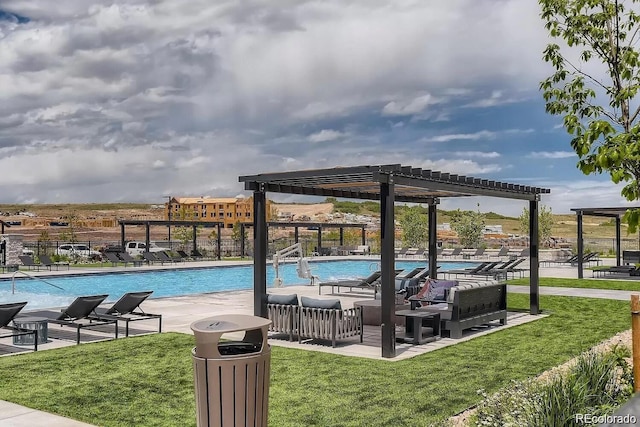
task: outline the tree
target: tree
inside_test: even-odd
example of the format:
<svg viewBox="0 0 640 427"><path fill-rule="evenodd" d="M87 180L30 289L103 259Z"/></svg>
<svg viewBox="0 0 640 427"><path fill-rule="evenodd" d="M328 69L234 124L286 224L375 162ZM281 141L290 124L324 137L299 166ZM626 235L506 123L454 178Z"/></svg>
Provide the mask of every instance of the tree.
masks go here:
<svg viewBox="0 0 640 427"><path fill-rule="evenodd" d="M413 206L404 210L403 214L399 219L399 223L402 229L402 238L403 246L414 247L422 247L428 238L428 217L424 214L423 209L419 206Z"/></svg>
<svg viewBox="0 0 640 427"><path fill-rule="evenodd" d="M549 247L552 230L554 223L554 219L551 208L543 205L539 206L538 219L538 240ZM520 229L523 234L529 234L529 209L525 207L519 218L520 225Z"/></svg>
<svg viewBox="0 0 640 427"><path fill-rule="evenodd" d="M483 242L483 231L485 227L485 218L483 214L478 211L461 211L459 208L458 210L451 212L450 223L451 221L451 227L458 235L459 241L462 246L466 248L479 248Z"/></svg>
<svg viewBox="0 0 640 427"><path fill-rule="evenodd" d="M49 234L48 230L42 230L38 238L38 244L41 249L41 251L43 255L47 255L48 253L51 240L50 234Z"/></svg>
<svg viewBox="0 0 640 427"><path fill-rule="evenodd" d="M556 69L553 74L541 82L540 86L546 103L546 111L551 114L562 116L565 129L572 136L571 145L579 158L578 167L585 175L607 172L614 183L627 183L620 192L626 199L632 201L640 198L640 128L639 124L640 106L636 98L640 85L640 55L636 47L640 38L640 16L636 13L634 5L640 0L628 0L626 8L624 0L539 0L542 10L542 18L551 37L564 40L566 45L562 47L555 43L549 43L544 52L543 58ZM636 230L640 214L639 210L627 211L625 218L629 225L629 233Z"/></svg>
<svg viewBox="0 0 640 427"><path fill-rule="evenodd" d="M174 227L173 234L180 243L183 249L186 249L189 244L193 239L194 236L193 231L193 227L189 226L178 226ZM173 218L180 221L191 221L195 219L195 212L193 208L189 208L182 205L176 214L177 215L172 215ZM201 228L199 225L197 229Z"/></svg>

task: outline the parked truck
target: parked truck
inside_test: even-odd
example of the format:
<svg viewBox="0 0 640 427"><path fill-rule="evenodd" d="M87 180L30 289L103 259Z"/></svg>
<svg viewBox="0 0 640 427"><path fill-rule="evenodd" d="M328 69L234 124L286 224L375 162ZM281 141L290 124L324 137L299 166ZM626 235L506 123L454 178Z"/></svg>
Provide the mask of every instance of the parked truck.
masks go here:
<svg viewBox="0 0 640 427"><path fill-rule="evenodd" d="M126 252L133 256L138 256L145 252L160 252L166 250L151 243L147 249L146 242L136 241L131 241L126 243L125 248Z"/></svg>

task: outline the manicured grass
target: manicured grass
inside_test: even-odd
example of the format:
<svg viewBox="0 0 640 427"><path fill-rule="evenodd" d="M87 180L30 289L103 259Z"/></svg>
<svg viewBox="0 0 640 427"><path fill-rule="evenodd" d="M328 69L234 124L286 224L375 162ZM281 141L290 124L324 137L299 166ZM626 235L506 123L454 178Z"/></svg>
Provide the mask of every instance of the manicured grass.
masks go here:
<svg viewBox="0 0 640 427"><path fill-rule="evenodd" d="M640 291L640 280L636 281L612 280L602 280L566 278L540 278L540 286L561 287L578 288L601 289L635 291ZM510 280L506 283L510 285L529 285L529 277L526 278L522 278Z"/></svg>
<svg viewBox="0 0 640 427"><path fill-rule="evenodd" d="M533 376L561 363L620 331L630 328L628 303L623 301L542 296L541 305L550 316L531 323L508 329L404 361L394 362L363 359L273 346L269 420L272 426L330 425L341 426L407 426L439 424L443 419L481 401L476 390L483 389L491 393L509 384L510 380ZM190 335L166 333L0 358L0 399L6 400L103 426L194 426L195 422L191 349L195 343ZM528 307L528 295L509 294L509 308L524 310Z"/></svg>

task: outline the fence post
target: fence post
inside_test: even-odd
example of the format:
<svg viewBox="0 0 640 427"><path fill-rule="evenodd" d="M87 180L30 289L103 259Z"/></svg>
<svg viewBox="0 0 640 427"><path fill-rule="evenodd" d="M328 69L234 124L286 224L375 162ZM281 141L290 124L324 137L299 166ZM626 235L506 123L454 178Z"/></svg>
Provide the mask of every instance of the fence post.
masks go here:
<svg viewBox="0 0 640 427"><path fill-rule="evenodd" d="M634 392L638 392L640 389L640 295L632 293L631 298L632 341L633 365Z"/></svg>

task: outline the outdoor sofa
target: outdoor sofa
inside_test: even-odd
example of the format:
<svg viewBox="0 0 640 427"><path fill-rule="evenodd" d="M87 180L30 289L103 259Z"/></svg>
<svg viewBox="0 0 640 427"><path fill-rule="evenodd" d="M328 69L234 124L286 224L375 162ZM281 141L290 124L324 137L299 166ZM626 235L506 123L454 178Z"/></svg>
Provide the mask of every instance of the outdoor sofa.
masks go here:
<svg viewBox="0 0 640 427"><path fill-rule="evenodd" d="M500 324L505 325L507 320L506 282L484 282L482 283L460 283L456 286L451 287L446 297L446 302L422 307L417 309L441 314L441 333L446 336L447 334L452 338L461 338L464 330L483 325L499 319Z"/></svg>
<svg viewBox="0 0 640 427"><path fill-rule="evenodd" d="M296 335L300 343L304 339L318 339L331 341L332 347L336 347L336 341L352 337L359 336L361 343L363 339L363 322L362 311L360 307L349 309L342 309L339 299L322 300L301 296L299 305L297 294L290 295L268 295L268 317L272 322L270 331L286 334L292 342Z"/></svg>

